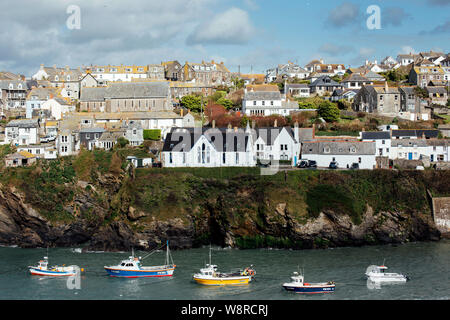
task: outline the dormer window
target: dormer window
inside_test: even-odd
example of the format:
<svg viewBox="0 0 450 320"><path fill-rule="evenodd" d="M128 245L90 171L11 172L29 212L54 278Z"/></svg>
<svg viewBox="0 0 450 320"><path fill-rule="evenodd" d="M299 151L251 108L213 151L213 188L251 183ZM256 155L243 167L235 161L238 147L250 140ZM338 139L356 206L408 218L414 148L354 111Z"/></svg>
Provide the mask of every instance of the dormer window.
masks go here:
<svg viewBox="0 0 450 320"><path fill-rule="evenodd" d="M55 76L55 81L59 81L59 77L57 76Z"/></svg>
<svg viewBox="0 0 450 320"><path fill-rule="evenodd" d="M324 153L330 153L331 151L330 147L329 146L325 146L327 147L324 147Z"/></svg>
<svg viewBox="0 0 450 320"><path fill-rule="evenodd" d="M353 146L350 148L350 152L352 153L356 153L356 148L357 147Z"/></svg>
<svg viewBox="0 0 450 320"><path fill-rule="evenodd" d="M70 76L68 75L67 77L67 81L70 81Z"/></svg>
<svg viewBox="0 0 450 320"><path fill-rule="evenodd" d="M11 82L9 85L9 89L12 90L13 89L13 85Z"/></svg>
<svg viewBox="0 0 450 320"><path fill-rule="evenodd" d="M22 89L22 84L18 84L18 89Z"/></svg>

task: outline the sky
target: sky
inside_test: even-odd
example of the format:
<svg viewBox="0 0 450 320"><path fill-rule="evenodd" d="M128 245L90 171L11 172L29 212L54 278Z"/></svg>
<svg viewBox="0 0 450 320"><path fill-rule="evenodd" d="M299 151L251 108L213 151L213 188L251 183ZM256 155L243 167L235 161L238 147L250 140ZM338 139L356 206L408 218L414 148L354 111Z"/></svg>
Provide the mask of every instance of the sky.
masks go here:
<svg viewBox="0 0 450 320"><path fill-rule="evenodd" d="M224 62L230 71L246 73L264 73L268 69L289 61L303 65L314 59L324 59L325 63L344 63L348 68L363 65L366 59L379 62L388 55L395 58L398 54L433 50L448 53L450 49L450 0L280 0L41 0L4 0L0 16L0 70L23 74L29 77L39 69L39 64L76 67L93 64L104 65L144 65L177 59L180 63L208 61ZM367 20L373 21L373 12L366 13L369 6L377 6L380 10L380 28L368 28Z"/></svg>

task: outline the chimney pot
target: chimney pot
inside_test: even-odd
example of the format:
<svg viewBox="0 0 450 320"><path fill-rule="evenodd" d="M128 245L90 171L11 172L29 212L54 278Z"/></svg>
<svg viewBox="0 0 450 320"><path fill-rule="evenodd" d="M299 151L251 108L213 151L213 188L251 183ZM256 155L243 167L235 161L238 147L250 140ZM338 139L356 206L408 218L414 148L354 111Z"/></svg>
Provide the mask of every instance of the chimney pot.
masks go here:
<svg viewBox="0 0 450 320"><path fill-rule="evenodd" d="M215 120L212 120L212 128L215 128Z"/></svg>
<svg viewBox="0 0 450 320"><path fill-rule="evenodd" d="M277 119L275 119L274 123L274 127L277 127Z"/></svg>

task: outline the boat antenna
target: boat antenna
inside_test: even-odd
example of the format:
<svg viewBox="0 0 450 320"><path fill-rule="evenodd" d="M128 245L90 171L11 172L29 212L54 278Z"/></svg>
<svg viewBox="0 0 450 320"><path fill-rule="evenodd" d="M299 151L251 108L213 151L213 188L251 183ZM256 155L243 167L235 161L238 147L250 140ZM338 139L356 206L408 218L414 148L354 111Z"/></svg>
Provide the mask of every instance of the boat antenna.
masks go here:
<svg viewBox="0 0 450 320"><path fill-rule="evenodd" d="M210 242L209 256L209 265L211 265L211 244Z"/></svg>

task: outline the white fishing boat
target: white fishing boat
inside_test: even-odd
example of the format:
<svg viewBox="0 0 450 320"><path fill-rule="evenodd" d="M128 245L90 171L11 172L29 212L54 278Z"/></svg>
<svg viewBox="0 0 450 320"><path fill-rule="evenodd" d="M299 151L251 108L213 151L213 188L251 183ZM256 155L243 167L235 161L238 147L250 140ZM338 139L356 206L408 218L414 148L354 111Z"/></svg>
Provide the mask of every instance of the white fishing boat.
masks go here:
<svg viewBox="0 0 450 320"><path fill-rule="evenodd" d="M77 271L84 271L83 269L79 269L79 267L74 265L70 266L56 266L48 267L48 257L46 256L41 260L40 260L36 266L29 266L29 270L32 275L49 276L57 277L62 276L71 276L75 275Z"/></svg>
<svg viewBox="0 0 450 320"><path fill-rule="evenodd" d="M380 266L372 265L366 269L366 273L367 279L373 282L378 283L404 282L405 282L409 279L407 276L397 273L389 273L385 271L388 269L385 265Z"/></svg>

